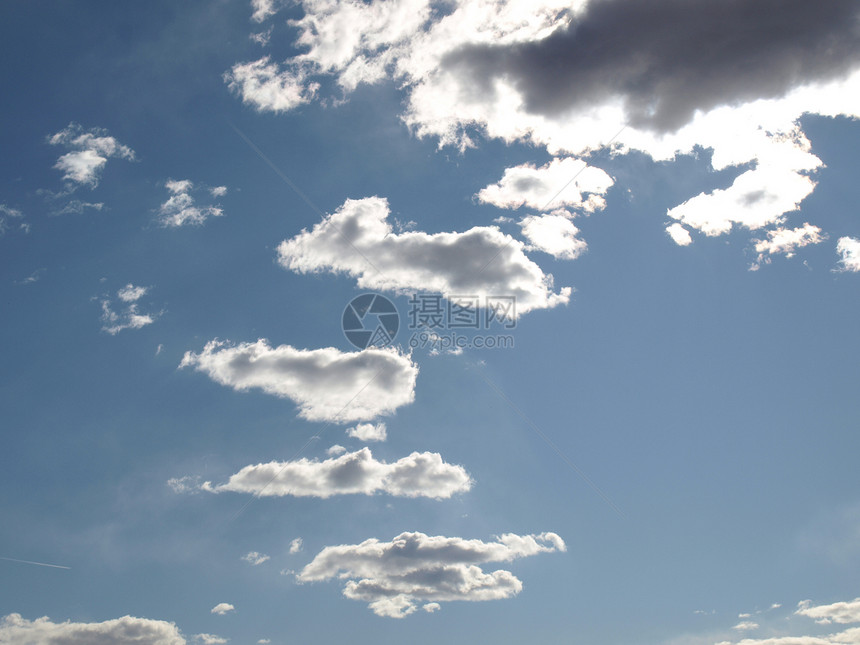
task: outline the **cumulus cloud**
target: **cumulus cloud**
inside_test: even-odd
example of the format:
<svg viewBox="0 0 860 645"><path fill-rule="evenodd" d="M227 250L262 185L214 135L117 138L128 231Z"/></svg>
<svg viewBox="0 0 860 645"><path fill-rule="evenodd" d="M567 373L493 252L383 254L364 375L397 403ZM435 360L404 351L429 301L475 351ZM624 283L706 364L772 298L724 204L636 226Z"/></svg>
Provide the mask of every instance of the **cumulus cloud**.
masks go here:
<svg viewBox="0 0 860 645"><path fill-rule="evenodd" d="M79 124L71 123L66 128L49 137L48 142L53 145L61 145L70 150L59 158L54 167L63 172L63 178L71 188L81 184L94 189L98 184L101 172L109 158L135 159L134 152L128 147L119 143L114 137L108 135L106 130L99 128L84 130Z"/></svg>
<svg viewBox="0 0 860 645"><path fill-rule="evenodd" d="M759 628L758 624L752 621L745 620L735 625L731 628L738 631L749 631L754 630ZM749 616L747 613L747 617Z"/></svg>
<svg viewBox="0 0 860 645"><path fill-rule="evenodd" d="M258 60L234 65L223 77L230 90L240 96L245 103L260 111L285 112L310 101L316 93L319 84L307 82L307 75L302 67L293 65L283 68L267 56Z"/></svg>
<svg viewBox="0 0 860 645"><path fill-rule="evenodd" d="M508 562L518 558L567 549L563 541L555 532L521 536L507 533L490 542L453 537L431 536L418 532L405 532L386 543L374 538L357 544L325 547L297 576L299 583L339 579L347 581L343 593L347 598L368 602L371 610L379 616L402 618L416 611L419 604L426 602L425 611L435 611L441 601L483 601L507 598L517 595L522 589L522 582L509 571L499 569L487 574L479 565L494 562Z"/></svg>
<svg viewBox="0 0 860 645"><path fill-rule="evenodd" d="M348 451L344 446L337 444L330 446L326 451L326 454L330 456L335 456L340 455Z"/></svg>
<svg viewBox="0 0 860 645"><path fill-rule="evenodd" d="M242 391L258 388L269 394L293 400L299 408L299 416L312 421L348 422L363 421L394 413L399 407L413 402L418 368L409 357L391 349L370 348L356 352L343 352L334 348L305 350L286 345L270 347L265 339L233 346L217 340L210 341L200 353L186 352L179 368L190 367L206 374L217 383Z"/></svg>
<svg viewBox="0 0 860 645"><path fill-rule="evenodd" d="M210 613L220 615L224 615L236 609L232 604L221 602L211 609Z"/></svg>
<svg viewBox="0 0 860 645"><path fill-rule="evenodd" d="M114 335L125 329L138 329L153 323L162 313L145 313L140 310L139 300L150 291L148 287L135 286L130 283L124 287L118 290L116 296L119 303L112 302L110 298L106 297L101 300L102 314L102 330ZM118 303L119 309L114 311Z"/></svg>
<svg viewBox="0 0 860 645"><path fill-rule="evenodd" d="M75 623L68 621L54 624L47 616L31 621L14 612L4 617L0 623L0 641L6 645L107 645L186 645L186 641L174 623L128 616L96 623Z"/></svg>
<svg viewBox="0 0 860 645"><path fill-rule="evenodd" d="M0 204L0 238L15 224L17 224L13 227L28 233L29 229L29 225L23 221L24 215L20 210L10 207L5 204Z"/></svg>
<svg viewBox="0 0 860 645"><path fill-rule="evenodd" d="M520 223L523 234L529 241L532 248L545 252L559 259L573 260L578 257L588 248L585 241L577 237L579 231L570 220L567 211L557 211L552 214L524 217Z"/></svg>
<svg viewBox="0 0 860 645"><path fill-rule="evenodd" d="M527 164L505 169L502 179L497 183L484 188L476 195L480 201L503 208L514 209L524 206L538 210L554 209L560 206L580 209L588 213L603 209L605 205L604 195L613 184L613 179L603 170L590 166L578 159L568 157L555 159L540 168Z"/></svg>
<svg viewBox="0 0 860 645"><path fill-rule="evenodd" d="M474 227L462 233L395 232L388 220L389 208L387 200L377 197L356 200L348 200L333 214L326 217L310 231L305 230L293 238L282 242L278 248L279 263L286 268L301 273L328 271L347 274L356 278L359 287L400 293L426 291L447 294L470 294L485 298L489 296L514 296L519 314L535 309L549 308L568 302L571 291L569 287L553 293L552 275L547 275L523 253L523 244L494 227Z"/></svg>
<svg viewBox="0 0 860 645"><path fill-rule="evenodd" d="M168 180L165 185L171 196L158 208L158 219L162 226L175 228L185 225L201 225L210 217L223 216L223 209L216 205L198 206L192 194L195 185L189 180ZM226 187L220 185L219 187L209 188L208 192L214 197L223 196L227 191Z"/></svg>
<svg viewBox="0 0 860 645"><path fill-rule="evenodd" d="M270 556L255 551L251 551L242 557L242 560L247 562L253 566L257 566L269 560Z"/></svg>
<svg viewBox="0 0 860 645"><path fill-rule="evenodd" d="M860 272L860 239L849 237L842 237L838 239L836 250L841 256L838 264L837 271L856 272Z"/></svg>
<svg viewBox="0 0 860 645"><path fill-rule="evenodd" d="M290 554L294 554L298 553L302 550L303 546L303 541L301 537L299 537L294 539L290 542L289 551Z"/></svg>
<svg viewBox="0 0 860 645"><path fill-rule="evenodd" d="M852 623L860 623L860 597L852 601L844 602L838 602L826 605L813 605L810 600L801 601L795 614L813 618L817 623L824 624L837 623L841 624Z"/></svg>
<svg viewBox="0 0 860 645"><path fill-rule="evenodd" d="M361 3L334 3L323 0L303 0L304 17L292 23L300 32L295 44L305 49L286 63L302 70L292 94L307 97L316 76L330 75L347 94L360 84L392 79L407 93L403 120L418 137L435 137L440 145L473 146L477 135L544 146L550 154L586 157L596 150L641 151L660 161L708 149L713 170L738 169L731 186L692 195L667 211L674 223L667 232L685 246L692 228L712 237L737 229L785 228L786 221L816 187L815 173L824 166L812 152L799 120L805 114L860 116L854 96L860 94L860 33L856 28L860 7L852 0L835 0L820 10L805 0L728 0L724 2L661 0L645 3L634 0L489 0L479 3L455 0L441 6L428 0L377 0ZM548 173L557 159L547 167L510 169L499 183L482 191L483 198L500 205L539 204L534 174ZM588 198L600 206L606 178Z"/></svg>
<svg viewBox="0 0 860 645"><path fill-rule="evenodd" d="M772 256L780 253L788 258L794 257L796 249L812 244L817 244L828 238L822 231L821 228L805 223L802 227L794 229L778 228L768 232L768 238L764 240L753 240L755 244L755 250L758 254L757 258L751 267L754 271L763 264L769 264Z"/></svg>
<svg viewBox="0 0 860 645"><path fill-rule="evenodd" d="M676 222L666 227L666 231L675 243L680 246L689 246L692 242L692 238L688 230L684 228L684 226L677 222Z"/></svg>
<svg viewBox="0 0 860 645"><path fill-rule="evenodd" d="M357 425L346 430L347 435L361 441L370 442L382 442L387 440L387 430L385 422L380 422L375 424L366 423Z"/></svg>
<svg viewBox="0 0 860 645"><path fill-rule="evenodd" d="M230 477L227 483L215 485L205 481L201 489L217 493L226 491L248 493L258 496L293 496L327 498L335 495L352 494L370 495L382 492L395 496L410 497L448 498L457 493L468 491L473 482L463 467L444 462L438 453L413 453L390 464L376 459L367 447L352 453L348 453L321 461L305 459L288 462L272 462L246 466Z"/></svg>

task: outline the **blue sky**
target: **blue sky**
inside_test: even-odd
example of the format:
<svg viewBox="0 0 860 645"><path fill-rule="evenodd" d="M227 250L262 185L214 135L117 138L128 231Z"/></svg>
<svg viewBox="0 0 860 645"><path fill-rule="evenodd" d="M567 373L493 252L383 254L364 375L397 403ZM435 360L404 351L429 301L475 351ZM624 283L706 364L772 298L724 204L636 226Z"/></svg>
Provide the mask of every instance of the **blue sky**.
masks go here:
<svg viewBox="0 0 860 645"><path fill-rule="evenodd" d="M0 525L0 643L278 643L379 642L817 645L860 643L860 491L857 384L860 247L856 150L860 149L860 46L855 3L835 1L812 11L800 0L636 1L229 0L129 3L13 2L0 7L0 150L0 295L2 302ZM475 297L480 321L492 298L516 298L516 326L410 328L410 299ZM385 295L401 314L398 335L385 347L356 348L341 330L343 310L365 292ZM453 350L454 333L473 345Z"/></svg>

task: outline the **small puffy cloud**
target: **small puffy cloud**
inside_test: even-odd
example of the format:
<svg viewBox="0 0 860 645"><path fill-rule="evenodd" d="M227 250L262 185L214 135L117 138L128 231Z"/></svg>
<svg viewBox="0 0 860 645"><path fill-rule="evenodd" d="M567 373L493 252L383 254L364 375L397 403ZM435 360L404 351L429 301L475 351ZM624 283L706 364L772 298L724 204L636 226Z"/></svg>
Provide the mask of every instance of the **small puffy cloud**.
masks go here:
<svg viewBox="0 0 860 645"><path fill-rule="evenodd" d="M367 423L359 424L346 430L346 434L349 436L365 442L384 442L387 438L387 430L385 422L380 422L375 424Z"/></svg>
<svg viewBox="0 0 860 645"><path fill-rule="evenodd" d="M140 310L139 301L148 291L148 287L135 286L130 283L117 292L118 303L114 303L108 297L101 299L102 313L102 330L114 335L125 329L138 329L153 323L162 313L145 313ZM117 304L119 305L119 310L115 311Z"/></svg>
<svg viewBox="0 0 860 645"><path fill-rule="evenodd" d="M411 231L396 233L388 220L389 208L387 200L377 197L355 200L349 199L333 214L327 216L310 231L305 230L278 246L278 260L284 268L300 273L330 272L346 274L356 278L359 287L401 293L421 291L448 294L473 294L483 299L489 296L515 296L518 313L525 313L534 309L551 308L569 301L571 291L569 287L553 293L552 275L545 275L538 266L523 253L524 245L495 227L475 227L462 233L449 232L433 234Z"/></svg>
<svg viewBox="0 0 860 645"><path fill-rule="evenodd" d="M852 601L844 602L838 602L826 605L812 605L810 600L801 601L795 614L813 618L817 623L824 624L837 623L841 624L852 623L860 623L860 597Z"/></svg>
<svg viewBox="0 0 860 645"><path fill-rule="evenodd" d="M10 207L5 204L0 204L0 238L11 228L16 228L25 232L29 232L29 225L23 221L24 215L20 210Z"/></svg>
<svg viewBox="0 0 860 645"><path fill-rule="evenodd" d="M292 66L282 69L267 56L255 61L236 64L223 76L230 90L241 97L243 102L259 111L284 112L310 101L318 88L318 84L306 83L306 74L300 66Z"/></svg>
<svg viewBox="0 0 860 645"><path fill-rule="evenodd" d="M168 180L165 185L171 196L159 207L158 212L159 222L165 227L175 228L185 225L201 225L210 217L223 216L223 209L216 205L198 206L192 194L194 186L190 180ZM223 186L208 189L208 192L214 197L223 196L228 190Z"/></svg>
<svg viewBox="0 0 860 645"><path fill-rule="evenodd" d="M438 603L434 602L432 603L427 603L422 606L423 610L428 613L433 613L439 610L442 606Z"/></svg>
<svg viewBox="0 0 860 645"><path fill-rule="evenodd" d="M289 551L290 554L294 554L298 553L302 550L303 546L303 539L299 537L294 539L290 542Z"/></svg>
<svg viewBox="0 0 860 645"><path fill-rule="evenodd" d="M71 123L66 128L49 137L48 142L53 145L62 145L70 151L59 158L54 167L63 172L63 179L72 186L83 185L92 188L97 187L102 169L110 158L134 159L134 152L128 147L119 143L114 137L108 135L106 130L99 128L85 130L77 123Z"/></svg>
<svg viewBox="0 0 860 645"><path fill-rule="evenodd" d="M684 228L684 226L677 222L676 222L666 227L666 231L675 243L680 246L689 246L692 242L692 238L688 230Z"/></svg>
<svg viewBox="0 0 860 645"><path fill-rule="evenodd" d="M195 641L202 643L204 645L222 645L228 642L228 640L224 638L214 635L205 633L201 633L194 636Z"/></svg>
<svg viewBox="0 0 860 645"><path fill-rule="evenodd" d="M253 10L251 19L256 22L263 22L271 17L287 4L285 0L251 0L251 6Z"/></svg>
<svg viewBox="0 0 860 645"><path fill-rule="evenodd" d="M758 624L752 621L743 621L735 625L731 628L740 631L749 631L754 630L759 628Z"/></svg>
<svg viewBox="0 0 860 645"><path fill-rule="evenodd" d="M605 205L604 195L613 184L612 178L604 171L572 157L554 159L549 163L539 168L528 164L505 169L503 177L498 183L487 186L477 194L478 200L503 208L514 209L524 206L538 210L561 207L580 209L588 213L603 209Z"/></svg>
<svg viewBox="0 0 860 645"><path fill-rule="evenodd" d="M524 236L529 240L531 247L549 254L556 258L569 260L576 259L587 249L587 242L577 237L579 231L566 215L566 211L557 211L552 214L528 216L522 219L520 225Z"/></svg>
<svg viewBox="0 0 860 645"><path fill-rule="evenodd" d="M18 613L6 615L0 622L0 644L9 645L186 645L186 641L174 623L128 616L96 623L74 623L70 621L59 623L52 622L47 616L32 621L25 619Z"/></svg>
<svg viewBox="0 0 860 645"><path fill-rule="evenodd" d="M338 579L347 581L343 593L347 598L368 602L371 610L381 617L402 618L415 612L421 602L430 605L429 611L437 610L439 602L456 601L483 601L507 598L517 595L522 589L522 582L509 571L501 570L486 573L480 565L492 562L508 562L518 558L567 549L563 541L556 533L520 536L513 534L502 535L492 542L455 537L431 536L418 532L405 532L388 542L370 539L358 544L325 547L297 576L299 583Z"/></svg>
<svg viewBox="0 0 860 645"><path fill-rule="evenodd" d="M789 258L794 256L796 249L812 244L817 244L828 238L819 227L805 223L802 227L793 229L779 228L769 231L767 239L763 240L753 240L758 255L751 268L756 269L763 264L770 264L772 255L781 254Z"/></svg>
<svg viewBox="0 0 860 645"><path fill-rule="evenodd" d="M221 602L211 609L210 613L220 615L224 615L236 609L232 604Z"/></svg>
<svg viewBox="0 0 860 645"><path fill-rule="evenodd" d="M261 645L265 645L271 643L271 640L266 638L262 638L257 641L257 643Z"/></svg>
<svg viewBox="0 0 860 645"><path fill-rule="evenodd" d="M369 420L382 415L392 414L396 409L413 401L418 368L409 357L390 349L371 348L356 352L343 352L334 348L305 350L286 345L271 348L265 339L233 346L217 340L210 341L199 354L187 351L180 364L180 368L191 367L206 374L218 383L240 391L258 388L269 394L293 400L298 405L301 417L313 421L349 422Z"/></svg>
<svg viewBox="0 0 860 645"><path fill-rule="evenodd" d="M253 566L257 566L269 560L270 556L255 551L251 551L241 558L242 560L247 562Z"/></svg>
<svg viewBox="0 0 860 645"><path fill-rule="evenodd" d="M842 237L838 239L836 250L841 255L836 271L855 272L860 272L860 239L849 237Z"/></svg>
<svg viewBox="0 0 860 645"><path fill-rule="evenodd" d="M297 461L268 463L246 466L230 477L227 483L215 486L206 481L200 488L215 493L227 491L249 493L259 496L296 496L326 498L336 495L353 494L371 495L382 492L395 496L443 499L471 489L472 479L463 467L444 462L438 453L415 453L391 463L376 460L368 447L321 461L303 458Z"/></svg>
<svg viewBox="0 0 860 645"><path fill-rule="evenodd" d="M340 455L348 451L344 446L337 444L330 446L326 451L326 454L330 456L335 456Z"/></svg>

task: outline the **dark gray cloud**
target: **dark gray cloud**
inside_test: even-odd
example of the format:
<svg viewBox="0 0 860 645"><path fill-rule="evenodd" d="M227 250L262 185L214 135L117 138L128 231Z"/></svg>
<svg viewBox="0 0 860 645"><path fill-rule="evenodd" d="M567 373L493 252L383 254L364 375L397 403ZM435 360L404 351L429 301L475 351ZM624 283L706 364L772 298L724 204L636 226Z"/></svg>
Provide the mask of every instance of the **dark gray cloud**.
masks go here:
<svg viewBox="0 0 860 645"><path fill-rule="evenodd" d="M522 94L530 112L556 118L574 109L621 98L630 124L660 131L674 131L689 121L697 109L706 110L725 104L733 105L761 98L778 98L797 85L842 77L860 64L860 4L854 0L830 0L823 2L798 0L596 0L566 26L540 41L501 45L466 45L443 58L443 68L463 78L476 93L492 92L493 80L506 77Z"/></svg>

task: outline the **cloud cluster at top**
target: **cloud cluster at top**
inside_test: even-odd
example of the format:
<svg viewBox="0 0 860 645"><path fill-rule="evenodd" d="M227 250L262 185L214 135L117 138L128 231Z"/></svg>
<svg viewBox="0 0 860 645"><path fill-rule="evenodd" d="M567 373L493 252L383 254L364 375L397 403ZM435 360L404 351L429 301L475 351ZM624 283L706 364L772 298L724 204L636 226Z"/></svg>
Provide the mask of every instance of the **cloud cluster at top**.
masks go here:
<svg viewBox="0 0 860 645"><path fill-rule="evenodd" d="M860 6L853 0L834 0L821 6L804 0L653 0L490 0L479 2L456 0L440 5L429 0L380 0L334 3L324 0L302 0L303 18L293 21L301 53L279 64L275 74L290 79L259 109L284 109L313 98L321 76L332 77L346 95L360 85L393 80L406 92L403 120L419 137L435 137L441 145L474 146L477 135L541 145L554 155L583 155L610 147L616 154L637 149L661 161L702 148L711 150L714 170L738 167L739 174L730 186L693 195L668 210L670 237L682 246L694 242L693 232L716 237L737 228L791 231L788 220L816 187L816 172L822 168L798 122L804 114L860 116L854 96L860 95ZM522 169L507 169L511 179L483 192L485 200L507 208L519 201L533 208L542 208L525 180L513 185ZM254 102L259 88L235 88L247 102ZM269 60L237 64L233 73L253 64L275 65ZM600 190L591 195L599 204Z"/></svg>
<svg viewBox="0 0 860 645"><path fill-rule="evenodd" d="M286 345L271 347L265 339L233 345L217 340L209 341L200 353L186 352L179 367L191 367L206 374L218 383L242 392L256 387L269 394L293 400L299 408L300 416L308 420L346 423L356 421L367 421L383 415L392 414L396 409L413 401L418 368L409 358L393 350L371 348L357 352L343 352L334 348L305 350Z"/></svg>
<svg viewBox="0 0 860 645"><path fill-rule="evenodd" d="M278 260L285 268L301 273L328 271L346 274L356 278L358 287L399 293L425 291L453 295L466 294L480 296L515 296L518 313L525 313L534 309L549 308L568 302L571 290L563 287L558 293L553 292L552 276L546 274L523 253L523 244L494 227L474 227L462 233L428 233L412 231L397 233L388 221L389 209L387 200L377 197L348 200L335 212L313 227L278 245Z"/></svg>
<svg viewBox="0 0 860 645"><path fill-rule="evenodd" d="M492 562L505 562L542 553L566 550L564 542L557 534L549 532L536 535L505 534L491 542L457 537L431 536L418 532L403 532L388 543L372 538L358 544L325 547L297 576L299 583L339 579L347 581L343 593L347 598L368 602L371 610L379 616L401 618L415 612L420 604L425 611L437 611L441 601L483 601L513 597L522 590L522 582L509 571L499 569L487 574L479 565Z"/></svg>
<svg viewBox="0 0 860 645"><path fill-rule="evenodd" d="M72 187L83 185L94 189L98 184L101 172L110 157L132 160L136 157L132 149L119 143L114 137L108 135L106 130L99 128L84 129L79 124L71 123L66 128L49 137L48 142L53 145L61 145L70 150L59 158L54 167L63 172L63 179Z"/></svg>

